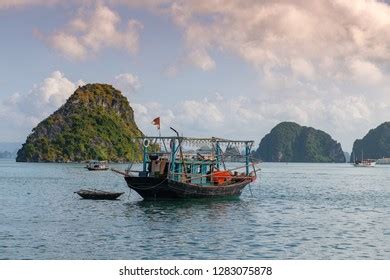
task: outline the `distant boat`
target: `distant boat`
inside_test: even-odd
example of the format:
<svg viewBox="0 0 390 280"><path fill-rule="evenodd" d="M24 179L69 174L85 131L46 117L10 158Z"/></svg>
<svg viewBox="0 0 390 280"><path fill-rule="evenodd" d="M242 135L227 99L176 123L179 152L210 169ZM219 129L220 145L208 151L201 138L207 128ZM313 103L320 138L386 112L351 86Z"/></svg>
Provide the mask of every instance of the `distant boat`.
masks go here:
<svg viewBox="0 0 390 280"><path fill-rule="evenodd" d="M133 140L138 140L143 147L143 166L142 170L129 170L122 172L112 169L114 171L123 175L129 187L134 190L146 200L164 199L199 198L209 198L233 196L239 196L244 188L246 186L257 178L256 173L261 169L256 169L254 165L250 160L250 150L253 145L253 141L243 140L229 140L218 138L194 138L182 137L175 131L178 136L166 137L141 137ZM224 162L223 157L222 147L241 146L245 147L245 155L243 155L246 163L242 166L231 169L227 169ZM204 154L200 154L189 156L183 152L183 146L189 146L193 147L197 145L206 145L210 146L209 155ZM154 143L150 145L154 150L148 151L149 143Z"/></svg>
<svg viewBox="0 0 390 280"><path fill-rule="evenodd" d="M76 193L80 196L85 199L100 200L114 200L116 199L124 193L122 192L110 192L98 190L80 190L76 192L74 193Z"/></svg>
<svg viewBox="0 0 390 280"><path fill-rule="evenodd" d="M101 171L108 170L109 168L107 161L89 161L86 167L89 171Z"/></svg>
<svg viewBox="0 0 390 280"><path fill-rule="evenodd" d="M375 160L367 159L365 160L359 160L355 161L354 166L357 167L374 167L376 165L376 161Z"/></svg>
<svg viewBox="0 0 390 280"><path fill-rule="evenodd" d="M364 159L363 156L363 149L362 151L361 160L357 160L354 162L354 166L357 167L375 167L376 163L376 160L368 159Z"/></svg>

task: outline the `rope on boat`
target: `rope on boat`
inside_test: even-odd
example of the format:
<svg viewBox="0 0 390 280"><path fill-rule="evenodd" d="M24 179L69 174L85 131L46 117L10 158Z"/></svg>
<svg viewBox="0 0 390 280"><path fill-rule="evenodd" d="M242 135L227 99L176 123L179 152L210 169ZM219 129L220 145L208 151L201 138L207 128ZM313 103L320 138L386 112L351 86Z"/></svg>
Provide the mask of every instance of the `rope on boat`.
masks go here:
<svg viewBox="0 0 390 280"><path fill-rule="evenodd" d="M115 172L115 173L123 175L123 176L127 176L128 174L120 170L119 170L112 168L111 167L111 171Z"/></svg>
<svg viewBox="0 0 390 280"><path fill-rule="evenodd" d="M251 195L252 198L253 196L253 191L252 193L251 183L249 183L249 187L248 185Z"/></svg>
<svg viewBox="0 0 390 280"><path fill-rule="evenodd" d="M127 199L128 200L130 200L131 190L131 188L129 188L129 193Z"/></svg>

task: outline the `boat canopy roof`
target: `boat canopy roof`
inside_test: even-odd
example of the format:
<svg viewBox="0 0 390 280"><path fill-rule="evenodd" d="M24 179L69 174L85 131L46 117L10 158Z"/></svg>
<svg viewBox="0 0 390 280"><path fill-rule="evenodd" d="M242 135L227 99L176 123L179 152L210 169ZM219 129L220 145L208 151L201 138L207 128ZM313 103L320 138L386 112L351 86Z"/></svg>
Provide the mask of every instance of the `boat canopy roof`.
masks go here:
<svg viewBox="0 0 390 280"><path fill-rule="evenodd" d="M142 141L144 144L146 140L150 142L148 144L162 143L169 144L169 142L175 140L183 146L200 146L216 144L222 145L243 146L250 146L250 147L254 144L254 140L233 140L222 138L213 137L207 138L188 137L176 136L169 136L165 137L159 136L144 136L142 137L135 137L133 138L135 142Z"/></svg>

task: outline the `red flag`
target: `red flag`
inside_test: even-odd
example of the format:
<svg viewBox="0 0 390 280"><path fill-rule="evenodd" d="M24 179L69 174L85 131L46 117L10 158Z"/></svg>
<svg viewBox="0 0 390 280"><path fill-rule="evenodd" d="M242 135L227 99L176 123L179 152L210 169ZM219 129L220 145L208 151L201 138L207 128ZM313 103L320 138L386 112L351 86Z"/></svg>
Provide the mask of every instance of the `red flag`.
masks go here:
<svg viewBox="0 0 390 280"><path fill-rule="evenodd" d="M157 126L158 129L160 129L160 117L155 118L152 122L152 124Z"/></svg>

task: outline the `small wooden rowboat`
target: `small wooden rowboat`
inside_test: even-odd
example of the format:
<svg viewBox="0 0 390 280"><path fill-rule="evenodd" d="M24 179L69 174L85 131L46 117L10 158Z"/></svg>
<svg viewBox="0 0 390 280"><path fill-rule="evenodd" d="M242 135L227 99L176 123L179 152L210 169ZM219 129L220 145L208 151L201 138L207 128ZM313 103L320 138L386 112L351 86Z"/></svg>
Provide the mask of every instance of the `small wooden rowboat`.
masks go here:
<svg viewBox="0 0 390 280"><path fill-rule="evenodd" d="M76 193L84 199L103 200L114 200L116 199L124 193L122 192L110 192L98 190L83 190L83 189L76 192L74 193Z"/></svg>

